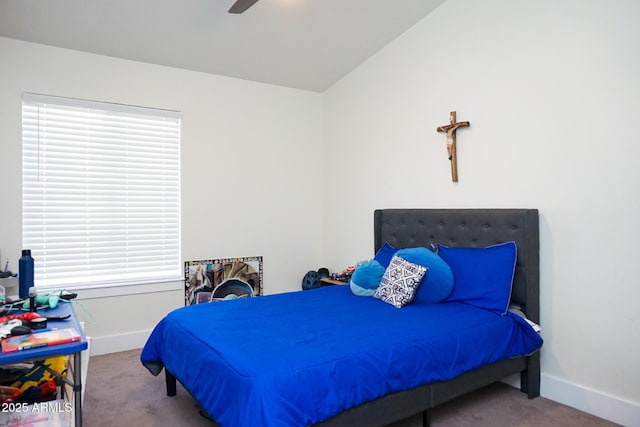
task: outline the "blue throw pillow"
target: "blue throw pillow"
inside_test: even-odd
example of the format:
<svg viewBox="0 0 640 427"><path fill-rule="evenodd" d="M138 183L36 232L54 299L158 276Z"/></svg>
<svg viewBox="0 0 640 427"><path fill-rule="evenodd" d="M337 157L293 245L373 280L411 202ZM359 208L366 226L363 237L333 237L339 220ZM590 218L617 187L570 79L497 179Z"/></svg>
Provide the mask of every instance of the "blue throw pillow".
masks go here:
<svg viewBox="0 0 640 427"><path fill-rule="evenodd" d="M517 250L515 242L512 241L483 248L449 247L438 245L438 253L443 260L447 262L453 271L454 281L454 286L453 290L446 300L462 302L493 311L502 315L506 314L510 300L517 255Z"/></svg>
<svg viewBox="0 0 640 427"><path fill-rule="evenodd" d="M373 296L385 272L385 268L377 261L373 259L357 266L356 270L353 273L349 282L352 293L358 296Z"/></svg>
<svg viewBox="0 0 640 427"><path fill-rule="evenodd" d="M439 255L424 247L399 249L395 254L406 260L411 262L428 268L428 273L423 280L415 295L414 300L415 303L438 303L444 300L451 292L454 286L454 278L452 270L449 266Z"/></svg>
<svg viewBox="0 0 640 427"><path fill-rule="evenodd" d="M380 263L385 269L388 267L393 256L396 253L397 249L388 243L386 243L376 252L374 259Z"/></svg>

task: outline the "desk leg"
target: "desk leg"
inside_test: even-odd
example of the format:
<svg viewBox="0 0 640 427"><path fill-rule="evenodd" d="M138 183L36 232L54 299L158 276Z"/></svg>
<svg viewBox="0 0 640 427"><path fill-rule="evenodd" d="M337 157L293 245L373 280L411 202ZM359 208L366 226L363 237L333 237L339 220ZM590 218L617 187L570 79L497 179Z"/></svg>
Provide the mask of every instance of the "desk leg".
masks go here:
<svg viewBox="0 0 640 427"><path fill-rule="evenodd" d="M74 407L75 427L82 427L82 383L81 360L81 353L79 352L74 354L74 383L73 387L74 393Z"/></svg>

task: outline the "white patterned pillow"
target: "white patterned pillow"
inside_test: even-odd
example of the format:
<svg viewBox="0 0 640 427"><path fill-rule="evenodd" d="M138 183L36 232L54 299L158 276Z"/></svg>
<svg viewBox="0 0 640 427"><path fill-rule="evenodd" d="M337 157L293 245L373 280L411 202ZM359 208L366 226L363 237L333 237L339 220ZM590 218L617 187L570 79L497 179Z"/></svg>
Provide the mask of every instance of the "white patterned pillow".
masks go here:
<svg viewBox="0 0 640 427"><path fill-rule="evenodd" d="M400 308L412 302L418 288L428 269L427 267L412 263L396 255L394 255L382 278L380 284L376 290L374 297L390 304L398 308Z"/></svg>

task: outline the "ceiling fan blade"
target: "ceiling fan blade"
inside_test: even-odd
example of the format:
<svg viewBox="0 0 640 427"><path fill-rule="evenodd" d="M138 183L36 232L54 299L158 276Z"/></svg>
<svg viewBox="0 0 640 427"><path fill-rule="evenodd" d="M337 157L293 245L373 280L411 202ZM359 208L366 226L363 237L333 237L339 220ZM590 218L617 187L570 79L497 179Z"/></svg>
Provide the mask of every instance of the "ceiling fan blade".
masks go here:
<svg viewBox="0 0 640 427"><path fill-rule="evenodd" d="M235 2L228 11L230 13L238 14L242 13L257 2L259 0L236 0Z"/></svg>

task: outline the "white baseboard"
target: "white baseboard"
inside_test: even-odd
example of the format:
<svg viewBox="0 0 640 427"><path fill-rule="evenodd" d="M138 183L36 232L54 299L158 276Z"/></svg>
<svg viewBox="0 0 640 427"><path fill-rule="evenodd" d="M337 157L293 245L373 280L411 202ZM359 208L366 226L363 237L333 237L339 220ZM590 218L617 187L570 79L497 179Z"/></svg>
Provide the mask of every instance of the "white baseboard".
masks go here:
<svg viewBox="0 0 640 427"><path fill-rule="evenodd" d="M605 419L622 425L628 427L640 427L640 404L629 401L578 385L569 382L549 375L541 374L541 396Z"/></svg>
<svg viewBox="0 0 640 427"><path fill-rule="evenodd" d="M152 331L150 330L143 330L122 334L97 337L92 337L91 350L91 355L94 356L142 348Z"/></svg>
<svg viewBox="0 0 640 427"><path fill-rule="evenodd" d="M627 427L640 427L640 405L635 403L569 382L547 374L541 374L541 396L554 401L593 415ZM520 380L519 375L514 375L501 381L516 388L520 388Z"/></svg>

